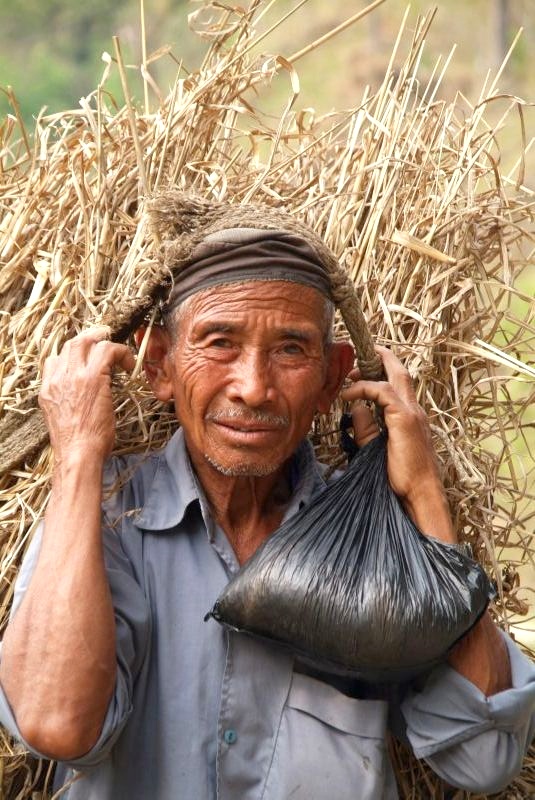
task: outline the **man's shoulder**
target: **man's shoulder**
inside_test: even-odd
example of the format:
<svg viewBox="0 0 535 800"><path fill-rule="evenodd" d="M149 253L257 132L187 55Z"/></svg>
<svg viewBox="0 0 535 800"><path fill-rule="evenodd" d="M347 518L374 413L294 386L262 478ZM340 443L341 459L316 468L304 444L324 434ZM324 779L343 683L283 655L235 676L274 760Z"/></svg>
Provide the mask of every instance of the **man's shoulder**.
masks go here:
<svg viewBox="0 0 535 800"><path fill-rule="evenodd" d="M103 491L102 510L105 518L110 522L114 523L126 513L130 514L142 508L149 493L158 469L158 464L161 457L161 451L154 450L143 453L135 453L110 456L105 464L103 475Z"/></svg>
<svg viewBox="0 0 535 800"><path fill-rule="evenodd" d="M105 462L103 474L103 495L105 508L121 498L123 504L136 505L142 505L151 488L162 461L165 463L165 453L171 442L168 442L165 446L140 452L114 454Z"/></svg>
<svg viewBox="0 0 535 800"><path fill-rule="evenodd" d="M299 505L307 504L326 489L325 488L342 475L343 471L337 469L333 470L332 466L317 457L314 447L309 439L305 439L299 446L294 455L291 467L290 478L294 500L298 501Z"/></svg>
<svg viewBox="0 0 535 800"><path fill-rule="evenodd" d="M105 465L103 484L103 510L108 519L125 519L125 515L136 526L142 529L161 530L172 527L183 514L184 509L197 494L195 482L193 478L182 431L178 430L163 448L144 452L112 456Z"/></svg>
<svg viewBox="0 0 535 800"><path fill-rule="evenodd" d="M117 455L113 455L105 462L103 474L103 487L104 497L114 494L127 492L146 483L148 478L151 482L158 467L158 463L162 456L163 449L149 451Z"/></svg>

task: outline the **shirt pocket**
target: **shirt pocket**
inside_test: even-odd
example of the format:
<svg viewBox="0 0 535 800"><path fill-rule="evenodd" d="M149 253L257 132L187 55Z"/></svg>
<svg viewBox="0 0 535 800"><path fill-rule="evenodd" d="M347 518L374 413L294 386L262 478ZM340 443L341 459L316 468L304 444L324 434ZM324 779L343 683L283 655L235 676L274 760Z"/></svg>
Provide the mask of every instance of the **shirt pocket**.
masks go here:
<svg viewBox="0 0 535 800"><path fill-rule="evenodd" d="M287 700L283 710L271 764L261 800L381 800L384 796L386 773L388 769L385 741L387 705L384 701L354 699L346 696L329 685L298 673L294 673Z"/></svg>

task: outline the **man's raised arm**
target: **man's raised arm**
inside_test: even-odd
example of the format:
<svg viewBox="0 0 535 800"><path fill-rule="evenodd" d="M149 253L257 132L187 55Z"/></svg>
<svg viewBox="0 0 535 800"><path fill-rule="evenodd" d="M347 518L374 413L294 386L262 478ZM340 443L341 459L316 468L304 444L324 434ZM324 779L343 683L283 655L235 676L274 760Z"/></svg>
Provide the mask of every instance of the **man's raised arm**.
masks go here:
<svg viewBox="0 0 535 800"><path fill-rule="evenodd" d="M392 487L401 500L408 514L422 532L449 543L456 543L457 539L452 523L433 448L429 426L424 412L418 404L409 374L392 352L383 347L378 347L386 374L386 381L361 381L358 369L350 375L356 382L342 394L346 401L374 401L382 407L388 432L388 475ZM512 685L508 652L502 637L489 615L485 614L473 629L451 652L448 661L453 667L488 696L508 688ZM377 427L369 409L357 402L353 409L353 421L357 443L362 446L377 434Z"/></svg>
<svg viewBox="0 0 535 800"><path fill-rule="evenodd" d="M135 362L129 347L108 342L109 329L102 327L86 331L67 343L59 357L49 358L45 365L40 401L48 426L55 457L51 494L47 510L40 553L28 590L8 627L3 641L0 680L23 737L32 748L55 759L70 760L89 750L98 738L115 682L116 670L114 614L104 564L101 528L102 465L114 446L115 424L111 392L111 373L115 366L130 370Z"/></svg>

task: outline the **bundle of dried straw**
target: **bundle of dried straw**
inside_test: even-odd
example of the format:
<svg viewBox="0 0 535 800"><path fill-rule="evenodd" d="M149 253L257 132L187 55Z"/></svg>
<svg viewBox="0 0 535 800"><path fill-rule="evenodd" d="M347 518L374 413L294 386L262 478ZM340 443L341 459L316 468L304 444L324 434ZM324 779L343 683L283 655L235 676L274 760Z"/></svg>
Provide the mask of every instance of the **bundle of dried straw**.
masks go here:
<svg viewBox="0 0 535 800"><path fill-rule="evenodd" d="M531 476L514 455L516 443L528 430L526 414L535 394L535 368L528 363L533 340L533 311L519 314L516 304L528 301L514 285L532 250L533 195L518 181L502 173L494 126L486 121L487 105L498 92L499 75L486 83L475 106L459 95L453 103L438 99L447 63L438 61L425 82L419 78L424 39L432 17L420 18L409 36L405 17L381 86L365 90L357 108L319 118L293 109L299 89L295 61L326 38L288 58L260 55L262 20L271 3L253 0L248 10L215 5L202 33L211 40L201 68L190 75L180 71L170 96L162 97L144 58L145 101L141 109L132 103L118 40L98 89L82 101L79 109L38 119L32 139L24 130L13 98L14 113L0 127L1 222L0 227L0 401L3 469L0 479L1 514L1 621L6 622L17 569L48 497L52 458L40 419L34 411L43 360L77 331L104 318L121 328L125 300L139 308L156 271L154 243L143 217L144 198L171 185L205 197L234 203L261 202L284 208L311 224L332 248L356 284L373 336L397 350L415 378L419 399L429 413L456 526L488 569L497 585L496 618L506 629L517 615L527 615L526 588L519 590L517 568L532 560L528 483ZM138 373L116 385L118 453L162 445L175 425L172 413L156 405ZM5 794L9 799L48 797L50 768L29 762L17 746L4 737L0 763ZM393 748L402 798L444 797L441 783L402 749ZM259 105L274 76L283 69L290 76L291 96L275 127ZM333 418L316 420L312 436L324 459L334 462L338 454ZM532 752L521 776L502 797L531 798L535 783L535 757ZM118 68L126 100L118 109L105 89L108 74ZM348 24L383 2L378 0Z"/></svg>

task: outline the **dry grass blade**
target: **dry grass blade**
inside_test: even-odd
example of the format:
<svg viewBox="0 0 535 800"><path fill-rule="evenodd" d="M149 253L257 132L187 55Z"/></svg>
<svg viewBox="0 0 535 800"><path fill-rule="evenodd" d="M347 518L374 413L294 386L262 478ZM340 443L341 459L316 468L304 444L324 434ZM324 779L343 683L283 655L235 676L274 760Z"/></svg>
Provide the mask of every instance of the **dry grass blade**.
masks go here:
<svg viewBox="0 0 535 800"><path fill-rule="evenodd" d="M384 0L376 0L374 2L320 37L316 40L300 50L291 55L288 60L290 63L294 63L301 58L319 47L323 45L333 37L345 30L356 22L360 20L386 1Z"/></svg>
<svg viewBox="0 0 535 800"><path fill-rule="evenodd" d="M81 328L107 318L118 328L151 308L145 297L160 275L154 245L143 217L144 196L172 184L211 199L241 203L247 198L289 210L311 224L326 240L354 280L372 332L379 342L394 346L414 376L419 399L429 413L455 523L495 580L499 595L492 612L505 629L523 617L530 628L529 595L521 580L525 566L534 560L533 519L535 368L535 310L532 298L514 284L533 258L535 196L522 186L523 176L502 175L494 128L484 115L498 88L497 77L472 106L461 95L451 104L437 99L449 60L441 61L422 79L423 46L431 15L418 21L412 39L403 23L386 75L377 91L366 90L356 108L319 119L296 109L297 77L292 63L308 49L287 59L257 55L267 33L259 24L270 3L254 2L248 10L205 5L213 14L202 27L209 44L201 69L186 76L180 72L172 92L151 112L148 99L160 96L143 58L142 72L147 86L142 110L131 99L117 43L117 66L109 58L101 85L74 110L39 119L32 139L24 129L13 97L14 118L0 126L0 424L6 445L8 431L23 426L35 401L44 359ZM5 625L18 566L47 501L52 457L32 423L21 438L27 457L15 469L11 461L0 476L1 620ZM176 425L171 413L154 402L140 376L116 385L117 452L151 449L165 442ZM4 796L11 798L45 797L51 780L5 738L2 743ZM400 749L395 756L402 797L420 799L445 796L440 782ZM284 114L275 124L262 110L262 99L282 64L293 80ZM336 429L337 415L316 420L311 436L322 458L333 464L339 459ZM535 784L535 755L532 750L519 779L500 797L532 797ZM126 99L117 107L105 91L108 74L118 68Z"/></svg>

